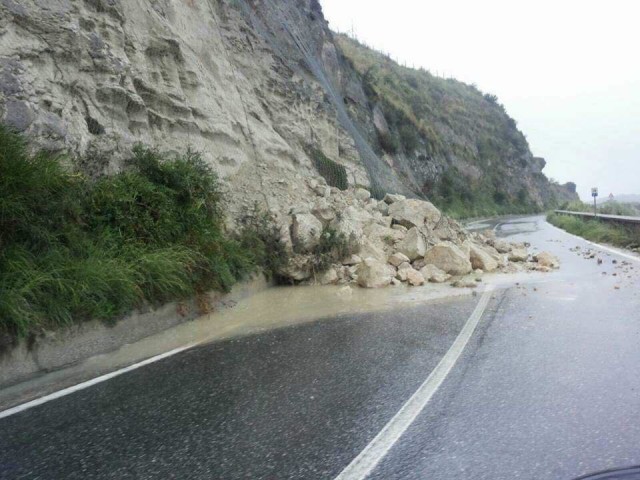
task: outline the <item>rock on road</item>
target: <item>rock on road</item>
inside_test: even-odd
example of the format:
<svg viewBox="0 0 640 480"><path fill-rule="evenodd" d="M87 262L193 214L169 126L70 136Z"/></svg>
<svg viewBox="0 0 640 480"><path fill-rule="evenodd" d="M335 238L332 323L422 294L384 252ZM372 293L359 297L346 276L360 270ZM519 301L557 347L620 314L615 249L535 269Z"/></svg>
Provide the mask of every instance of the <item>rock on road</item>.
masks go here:
<svg viewBox="0 0 640 480"><path fill-rule="evenodd" d="M199 347L0 420L0 479L44 479L77 478L334 479L358 455L420 386L450 347L478 302L478 297L465 297L398 309L392 313L351 315ZM500 280L485 313L460 358L421 413L371 472L372 479L570 479L596 470L640 464L640 316L639 261L598 249L547 224L541 216L490 222L499 234L557 255L563 264L559 272ZM582 253L591 248L594 258Z"/></svg>

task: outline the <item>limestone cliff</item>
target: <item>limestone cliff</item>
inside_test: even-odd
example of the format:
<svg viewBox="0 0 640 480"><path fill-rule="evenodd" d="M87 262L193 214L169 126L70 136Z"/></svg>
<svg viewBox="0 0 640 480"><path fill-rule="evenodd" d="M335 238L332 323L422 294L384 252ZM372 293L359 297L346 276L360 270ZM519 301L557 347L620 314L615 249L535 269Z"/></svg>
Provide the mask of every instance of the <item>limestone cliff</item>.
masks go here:
<svg viewBox="0 0 640 480"><path fill-rule="evenodd" d="M197 150L214 166L228 189L232 214L256 201L266 202L271 210L285 214L293 207L301 211L312 209L307 178L317 177L326 163L344 173L349 184L371 186L375 193L394 192L417 196L432 196L431 188L450 174L471 178L484 175L482 168L504 172L508 195L517 195L523 188L539 207L552 200L552 187L541 172L542 164L534 159L524 144L516 156L497 156L492 163L466 163L446 145L438 156L422 157L414 152L385 153L378 145L378 133L388 121L378 102L374 102L362 72L348 59L330 31L316 0L0 0L0 115L2 121L33 137L42 148L68 153L84 171L94 176L117 171L133 145L139 142L167 151ZM521 163L521 168L502 168L515 158Z"/></svg>

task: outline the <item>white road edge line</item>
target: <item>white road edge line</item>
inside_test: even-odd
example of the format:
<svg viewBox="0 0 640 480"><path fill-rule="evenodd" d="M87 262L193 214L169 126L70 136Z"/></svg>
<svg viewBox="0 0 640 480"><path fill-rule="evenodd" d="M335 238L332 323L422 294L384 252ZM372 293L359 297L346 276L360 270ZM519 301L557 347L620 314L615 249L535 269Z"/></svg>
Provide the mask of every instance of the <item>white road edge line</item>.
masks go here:
<svg viewBox="0 0 640 480"><path fill-rule="evenodd" d="M337 476L335 480L364 480L374 469L420 414L453 368L473 334L489 303L494 287L488 284L486 289L468 320L452 345L443 358L419 388L377 435L351 463Z"/></svg>
<svg viewBox="0 0 640 480"><path fill-rule="evenodd" d="M197 342L196 343L181 347L147 359L129 366L64 389L0 412L0 419L2 419L54 400L103 382L123 374L172 356L199 345Z"/></svg>
<svg viewBox="0 0 640 480"><path fill-rule="evenodd" d="M610 253L624 257L635 261L640 262L640 257L635 256L604 245L593 242L584 238L571 233L556 226L545 220L545 222L555 229L563 233L582 241L595 247L606 251Z"/></svg>

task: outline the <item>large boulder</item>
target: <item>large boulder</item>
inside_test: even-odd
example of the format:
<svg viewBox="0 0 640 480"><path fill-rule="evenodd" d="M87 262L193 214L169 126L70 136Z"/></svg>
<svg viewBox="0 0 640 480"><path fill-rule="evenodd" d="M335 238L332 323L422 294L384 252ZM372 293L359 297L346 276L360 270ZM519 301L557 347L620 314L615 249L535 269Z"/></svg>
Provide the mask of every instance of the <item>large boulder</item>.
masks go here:
<svg viewBox="0 0 640 480"><path fill-rule="evenodd" d="M371 240L371 239L365 237L361 239L361 246L358 255L362 258L367 258L369 257L377 259L379 261L386 263L387 261L387 254L384 249L384 246Z"/></svg>
<svg viewBox="0 0 640 480"><path fill-rule="evenodd" d="M332 267L322 273L316 275L316 282L322 285L333 285L339 283L339 275L337 269Z"/></svg>
<svg viewBox="0 0 640 480"><path fill-rule="evenodd" d="M294 246L301 251L310 251L319 244L323 230L323 226L321 221L311 214L295 214L292 218L292 238Z"/></svg>
<svg viewBox="0 0 640 480"><path fill-rule="evenodd" d="M500 253L510 253L513 247L510 243L504 240L500 239L489 239L491 245Z"/></svg>
<svg viewBox="0 0 640 480"><path fill-rule="evenodd" d="M457 246L450 242L442 242L427 250L425 257L425 261L429 264L434 265L445 272L452 275L464 275L472 271L472 266L469 257Z"/></svg>
<svg viewBox="0 0 640 480"><path fill-rule="evenodd" d="M425 256L427 245L422 235L418 229L414 227L409 230L403 240L396 247L397 251L405 255L412 261Z"/></svg>
<svg viewBox="0 0 640 480"><path fill-rule="evenodd" d="M390 247L394 245L398 241L404 238L404 233L398 231L381 225L377 223L373 223L366 226L363 231L363 235L381 248Z"/></svg>
<svg viewBox="0 0 640 480"><path fill-rule="evenodd" d="M390 264L394 266L395 267L399 267L401 264L410 262L410 260L407 256L402 253L398 252L396 252L389 257L388 262Z"/></svg>
<svg viewBox="0 0 640 480"><path fill-rule="evenodd" d="M410 270L414 270L410 263L406 262L405 262L398 267L396 277L398 279L401 281L406 282L408 279L408 275Z"/></svg>
<svg viewBox="0 0 640 480"><path fill-rule="evenodd" d="M529 254L527 247L523 246L516 246L512 248L511 252L508 253L508 257L509 261L516 262L525 262L528 260Z"/></svg>
<svg viewBox="0 0 640 480"><path fill-rule="evenodd" d="M544 267L554 269L560 268L560 263L559 259L555 256L548 252L542 252L535 255L534 259L540 267Z"/></svg>
<svg viewBox="0 0 640 480"><path fill-rule="evenodd" d="M368 257L358 267L357 271L358 281L357 279L359 285L366 288L379 288L390 285L396 273L395 269L385 262L382 262L374 258Z"/></svg>
<svg viewBox="0 0 640 480"><path fill-rule="evenodd" d="M480 269L486 272L490 272L496 270L499 265L498 261L487 251L482 247L472 243L470 246L470 259L473 269Z"/></svg>
<svg viewBox="0 0 640 480"><path fill-rule="evenodd" d="M437 223L437 228L434 228L432 235L440 241L452 241L455 243L466 236L466 232L462 228L457 222L447 217L443 217L442 220Z"/></svg>
<svg viewBox="0 0 640 480"><path fill-rule="evenodd" d="M377 205L377 209L382 215L387 216L388 214L389 209L389 205L385 202L383 201L379 201Z"/></svg>
<svg viewBox="0 0 640 480"><path fill-rule="evenodd" d="M338 232L344 234L346 238L353 238L360 239L363 235L363 228L372 221L372 215L365 211L357 208L353 206L349 206L339 212L337 218L331 222L331 227L335 229Z"/></svg>
<svg viewBox="0 0 640 480"><path fill-rule="evenodd" d="M286 265L280 268L278 272L281 277L300 282L311 278L313 272L306 256L304 255L295 254L295 255L290 256Z"/></svg>
<svg viewBox="0 0 640 480"><path fill-rule="evenodd" d="M431 227L435 225L441 218L441 213L434 205L429 202L413 199L396 201L389 206L389 215L393 218L394 222L404 226L410 229L413 227L423 228L426 224Z"/></svg>
<svg viewBox="0 0 640 480"><path fill-rule="evenodd" d="M426 281L434 283L444 283L448 281L452 276L448 274L434 265L428 264L419 270L421 274L422 274Z"/></svg>
<svg viewBox="0 0 640 480"><path fill-rule="evenodd" d="M412 286L421 286L425 284L425 279L423 275L418 271L412 268L407 270L407 282Z"/></svg>

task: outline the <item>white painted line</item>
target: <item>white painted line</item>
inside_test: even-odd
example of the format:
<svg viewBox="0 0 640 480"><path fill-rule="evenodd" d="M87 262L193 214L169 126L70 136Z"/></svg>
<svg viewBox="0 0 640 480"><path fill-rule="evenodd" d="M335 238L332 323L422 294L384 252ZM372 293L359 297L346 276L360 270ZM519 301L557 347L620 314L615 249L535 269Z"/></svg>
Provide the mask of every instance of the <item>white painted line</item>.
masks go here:
<svg viewBox="0 0 640 480"><path fill-rule="evenodd" d="M395 444L423 410L450 372L459 358L470 339L487 307L494 289L493 285L488 285L480 300L458 336L448 351L425 381L378 434L352 462L337 476L335 480L363 480L369 475Z"/></svg>
<svg viewBox="0 0 640 480"><path fill-rule="evenodd" d="M564 230L552 224L545 220L551 227L565 234L587 243L595 247L606 251L616 255L638 262L640 262L640 257L632 255L610 247L590 241L584 238L571 233Z"/></svg>
<svg viewBox="0 0 640 480"><path fill-rule="evenodd" d="M156 362L197 346L198 342L183 347L177 348L168 352L150 358L140 362L121 369L95 378L79 384L64 389L28 402L0 412L0 419L2 419L29 409L71 394L78 391L85 389L131 371Z"/></svg>

